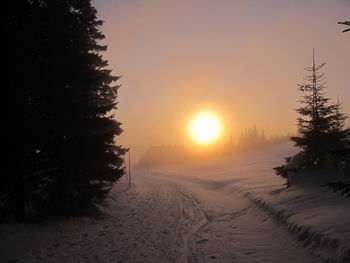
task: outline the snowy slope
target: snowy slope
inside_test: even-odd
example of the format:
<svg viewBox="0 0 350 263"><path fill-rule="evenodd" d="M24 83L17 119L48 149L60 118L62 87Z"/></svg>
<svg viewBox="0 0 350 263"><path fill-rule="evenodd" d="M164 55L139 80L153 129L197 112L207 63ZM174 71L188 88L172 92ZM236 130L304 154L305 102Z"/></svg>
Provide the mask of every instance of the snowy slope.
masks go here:
<svg viewBox="0 0 350 263"><path fill-rule="evenodd" d="M294 234L304 247L309 248L313 253L330 262L350 262L350 200L332 192L326 188L319 186L327 181L331 181L333 177L337 179L341 178L336 170L330 169L323 171L320 176L313 171L305 171L299 176L314 176L312 180L303 181L292 187L285 189L283 180L274 174L272 168L284 162L284 157L295 155L297 149L293 148L290 143L279 144L268 148L246 153L240 156L234 156L221 160L203 163L195 163L190 166L157 168L159 173L171 173L179 175L183 174L192 180L206 187L232 189L237 190L248 198L255 204L275 216L285 226L286 230Z"/></svg>

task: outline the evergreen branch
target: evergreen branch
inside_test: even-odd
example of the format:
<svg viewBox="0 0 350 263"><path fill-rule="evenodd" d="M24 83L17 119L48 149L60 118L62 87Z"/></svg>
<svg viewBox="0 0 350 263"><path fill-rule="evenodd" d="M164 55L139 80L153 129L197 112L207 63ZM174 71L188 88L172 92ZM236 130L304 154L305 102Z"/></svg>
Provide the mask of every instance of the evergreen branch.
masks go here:
<svg viewBox="0 0 350 263"><path fill-rule="evenodd" d="M345 21L343 22L338 22L338 24L347 25L345 26L350 26L350 21ZM342 31L344 33L350 31L350 28L346 29Z"/></svg>

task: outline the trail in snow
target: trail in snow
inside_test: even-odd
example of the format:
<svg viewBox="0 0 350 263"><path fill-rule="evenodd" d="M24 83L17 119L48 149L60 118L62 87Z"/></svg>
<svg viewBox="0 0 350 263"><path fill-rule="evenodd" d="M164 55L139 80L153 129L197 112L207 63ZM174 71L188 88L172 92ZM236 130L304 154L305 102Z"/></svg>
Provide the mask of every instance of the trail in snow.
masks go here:
<svg viewBox="0 0 350 263"><path fill-rule="evenodd" d="M97 214L93 217L83 218L73 218L47 225L20 225L22 231L17 231L18 225L0 225L0 262L43 262L48 263L53 262L57 263L68 262L129 262L136 263L157 262L161 263L172 262L188 262L190 237L206 222L206 218L195 199L180 191L173 185L163 183L157 180L151 181L140 176L134 182L131 189L127 189L127 184L116 185L108 199L101 207L102 212Z"/></svg>
<svg viewBox="0 0 350 263"><path fill-rule="evenodd" d="M102 213L93 218L75 218L43 228L26 229L26 236L21 232L21 240L8 243L5 239L1 239L0 244L3 249L0 254L0 262L120 262L143 263L192 262L287 262L316 262L282 227L266 214L258 209L244 197L238 193L219 186L198 185L189 179L158 173L148 173L140 170L134 177L132 188L128 190L126 185L121 184L117 185L102 208ZM17 235L13 225L0 227L0 234ZM38 240L46 239L45 243L36 244Z"/></svg>
<svg viewBox="0 0 350 263"><path fill-rule="evenodd" d="M178 194L184 194L190 199L195 199L206 218L206 222L201 225L193 234L190 238L188 259L181 262L272 262L297 262L304 263L320 262L319 260L312 257L283 227L276 222L269 215L257 208L247 199L235 190L225 188L215 183L209 187L204 187L188 180L184 176L178 177L159 173L151 174L140 173L138 176L152 182L157 181L159 186L165 189L170 185L178 190Z"/></svg>
<svg viewBox="0 0 350 263"><path fill-rule="evenodd" d="M94 262L166 263L171 262L185 263L208 262L224 262L251 263L258 262L283 263L296 262L314 263L323 261L310 255L295 238L268 214L258 208L236 189L244 187L260 190L262 181L275 177L270 169L275 165L267 160L277 161L284 150L278 148L269 153L270 156L260 155L255 158L233 158L209 164L205 163L161 168L152 171L138 170L133 175L132 189L128 189L123 178L115 187L109 197L101 207L101 212L92 217L81 217L37 225L0 225L0 262L43 262L47 263ZM281 182L276 182L271 179L267 186L281 186Z"/></svg>

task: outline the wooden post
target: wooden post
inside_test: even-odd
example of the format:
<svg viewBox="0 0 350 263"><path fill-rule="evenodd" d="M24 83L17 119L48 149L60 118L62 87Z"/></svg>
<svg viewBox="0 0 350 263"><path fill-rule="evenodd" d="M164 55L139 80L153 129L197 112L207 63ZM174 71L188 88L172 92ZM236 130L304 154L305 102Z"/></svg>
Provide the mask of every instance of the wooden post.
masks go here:
<svg viewBox="0 0 350 263"><path fill-rule="evenodd" d="M126 160L124 155L123 162L124 166L123 169L125 174L126 182L128 182L128 176L127 169L127 165Z"/></svg>
<svg viewBox="0 0 350 263"><path fill-rule="evenodd" d="M128 153L129 155L128 162L128 166L129 170L128 168L129 172L128 174L129 178L129 189L131 186L131 167L130 162L131 164L131 160L130 157L131 159L130 154L130 149L129 149Z"/></svg>

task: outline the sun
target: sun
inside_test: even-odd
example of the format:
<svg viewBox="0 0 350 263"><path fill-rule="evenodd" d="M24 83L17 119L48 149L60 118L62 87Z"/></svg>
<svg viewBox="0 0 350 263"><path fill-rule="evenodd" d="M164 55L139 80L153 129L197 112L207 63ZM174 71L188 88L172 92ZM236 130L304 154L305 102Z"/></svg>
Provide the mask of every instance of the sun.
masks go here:
<svg viewBox="0 0 350 263"><path fill-rule="evenodd" d="M198 143L203 144L211 144L217 140L220 136L222 132L222 124L220 119L214 112L204 111L197 114L190 120L189 125L189 131L192 138L194 140Z"/></svg>

